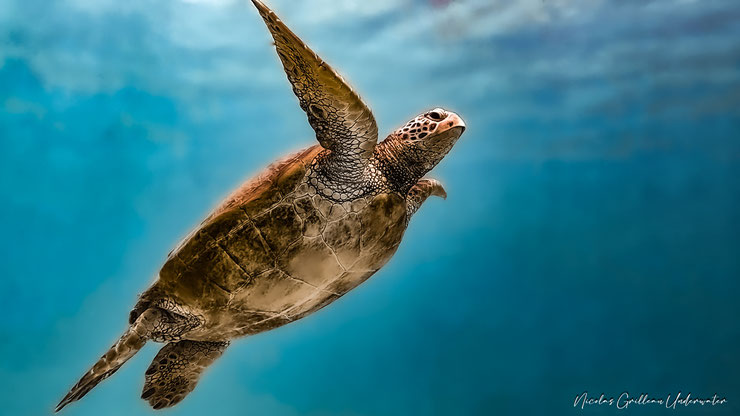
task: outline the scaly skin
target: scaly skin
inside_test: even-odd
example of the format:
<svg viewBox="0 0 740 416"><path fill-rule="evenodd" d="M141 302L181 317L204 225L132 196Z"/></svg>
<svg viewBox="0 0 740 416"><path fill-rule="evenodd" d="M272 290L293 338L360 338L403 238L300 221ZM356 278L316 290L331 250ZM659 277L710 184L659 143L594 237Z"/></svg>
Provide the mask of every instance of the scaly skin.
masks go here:
<svg viewBox="0 0 740 416"><path fill-rule="evenodd" d="M336 202L320 194L310 183L310 165L320 148L314 147L268 169L268 173L246 184L226 201L183 245L172 253L160 273L160 280L142 296L142 303L156 304L163 298L180 306L179 314L200 316L202 325L186 334L188 340L222 340L259 333L296 320L327 305L364 281L383 266L397 250L410 216L431 193L444 192L438 182L425 179L406 195L379 187L352 201ZM368 178L368 183L387 184L387 180Z"/></svg>
<svg viewBox="0 0 740 416"><path fill-rule="evenodd" d="M384 193L379 190L369 192L363 197L341 203L322 196L310 183L307 167L320 149L311 148L286 163L275 166L256 183L249 183L233 196L181 247L172 254L160 273L160 280L141 298L145 302L157 302L163 295L191 314L201 317L203 324L184 335L189 340L222 340L265 331L296 320L330 303L361 283L386 263L396 250L406 228L407 204L404 196L396 192Z"/></svg>
<svg viewBox="0 0 740 416"><path fill-rule="evenodd" d="M300 104L316 134L319 144L268 167L265 172L242 186L228 198L169 255L154 285L142 294L129 316L130 327L113 347L83 376L57 406L57 411L80 398L115 372L148 341L167 342L148 369L142 396L155 410L175 405L194 389L203 370L221 355L231 339L266 331L297 320L327 305L365 281L394 256L411 217L430 195L447 196L442 186L437 180L421 178L448 153L466 127L458 115L438 108L417 116L378 144L376 119L365 104L341 77L298 38L260 1L252 0L274 39L278 55Z"/></svg>

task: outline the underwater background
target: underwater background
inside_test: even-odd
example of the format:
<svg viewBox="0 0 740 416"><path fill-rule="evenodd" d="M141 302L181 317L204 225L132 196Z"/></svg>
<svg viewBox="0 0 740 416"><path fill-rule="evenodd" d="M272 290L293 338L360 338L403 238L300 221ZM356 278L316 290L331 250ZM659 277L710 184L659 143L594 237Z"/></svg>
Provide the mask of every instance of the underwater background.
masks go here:
<svg viewBox="0 0 740 416"><path fill-rule="evenodd" d="M674 1L458 0L270 0L278 15L352 84L374 110L381 132L387 133L419 113L440 105L461 114L469 128L447 158L430 174L445 183L449 199L430 199L414 217L396 257L369 281L325 309L294 324L233 343L205 375L194 392L166 415L609 415L621 412L610 406L573 407L576 394L685 395L727 397L725 406L671 408L632 405L624 413L740 415L740 4L735 0ZM235 186L281 156L316 142L293 95L262 22L249 1L0 0L0 276L0 415L49 415L55 404L122 332L137 295L149 286L170 249ZM62 413L66 415L138 415L152 412L140 396L146 368L161 345L149 344L114 376Z"/></svg>

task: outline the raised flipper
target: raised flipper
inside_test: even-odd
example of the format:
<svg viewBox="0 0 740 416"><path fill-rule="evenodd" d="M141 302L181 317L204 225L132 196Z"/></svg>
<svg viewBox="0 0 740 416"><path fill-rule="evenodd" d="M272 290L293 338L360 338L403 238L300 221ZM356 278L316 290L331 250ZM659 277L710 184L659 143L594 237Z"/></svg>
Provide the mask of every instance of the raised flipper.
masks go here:
<svg viewBox="0 0 740 416"><path fill-rule="evenodd" d="M204 369L220 357L228 345L229 341L217 342L184 340L178 342L170 343L161 349L146 372L146 380L141 397L149 402L155 410L172 406L178 403L189 393L194 389Z"/></svg>
<svg viewBox="0 0 740 416"><path fill-rule="evenodd" d="M446 199L447 195L441 183L435 179L423 178L416 183L409 191L406 197L407 205L407 214L406 221L408 222L413 214L417 211L426 199L431 195L438 196Z"/></svg>
<svg viewBox="0 0 740 416"><path fill-rule="evenodd" d="M364 162L371 156L377 140L378 130L374 116L366 105L352 89L337 73L309 48L267 7L260 0L252 0L271 33L274 40L276 49L290 82L303 110L307 113L309 123L315 131L320 144L346 163L355 164Z"/></svg>

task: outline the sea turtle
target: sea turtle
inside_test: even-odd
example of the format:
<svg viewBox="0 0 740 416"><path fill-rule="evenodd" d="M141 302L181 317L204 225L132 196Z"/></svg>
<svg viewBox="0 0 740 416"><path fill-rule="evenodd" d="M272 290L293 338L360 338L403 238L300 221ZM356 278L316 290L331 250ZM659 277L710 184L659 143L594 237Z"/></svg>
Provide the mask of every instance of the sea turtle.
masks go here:
<svg viewBox="0 0 740 416"><path fill-rule="evenodd" d="M57 405L56 411L77 400L116 371L148 341L167 342L147 370L142 396L156 409L173 406L193 390L203 370L222 354L231 339L266 331L300 319L320 309L362 283L384 265L396 251L410 218L430 195L447 197L440 182L422 177L448 153L466 127L460 116L439 108L421 114L377 144L377 126L371 111L341 77L289 30L274 13L258 0L252 0L272 35L281 62L319 143L271 165L262 174L241 186L208 216L168 257L155 283L141 295L129 316L129 327L118 341L95 364Z"/></svg>

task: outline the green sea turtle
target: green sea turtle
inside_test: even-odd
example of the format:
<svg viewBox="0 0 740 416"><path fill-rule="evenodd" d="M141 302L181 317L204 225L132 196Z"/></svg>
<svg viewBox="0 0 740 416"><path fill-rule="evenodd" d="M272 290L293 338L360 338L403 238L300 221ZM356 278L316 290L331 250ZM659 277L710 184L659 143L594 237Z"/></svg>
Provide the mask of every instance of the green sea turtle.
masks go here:
<svg viewBox="0 0 740 416"><path fill-rule="evenodd" d="M155 283L142 294L130 314L128 329L56 406L56 411L84 396L101 381L110 376L149 341L166 343L147 370L142 396L156 409L175 405L193 390L203 370L222 354L231 339L270 330L309 315L353 289L381 268L396 251L410 218L430 195L447 197L440 182L423 178L450 150L466 127L458 115L439 108L421 114L377 144L377 125L371 111L337 73L319 58L260 1L252 0L274 38L276 51L319 143L272 165L235 191L169 255Z"/></svg>

